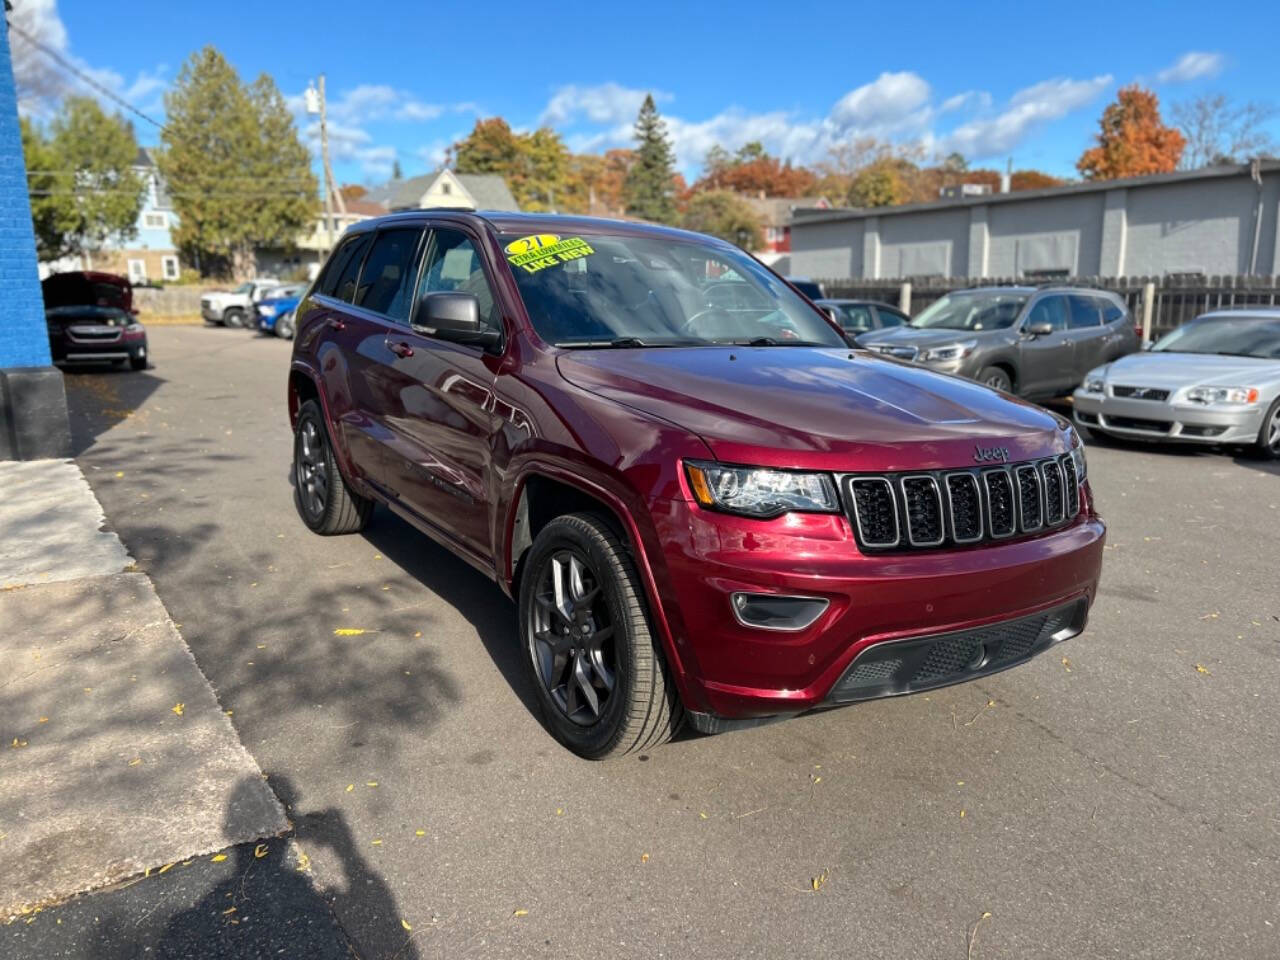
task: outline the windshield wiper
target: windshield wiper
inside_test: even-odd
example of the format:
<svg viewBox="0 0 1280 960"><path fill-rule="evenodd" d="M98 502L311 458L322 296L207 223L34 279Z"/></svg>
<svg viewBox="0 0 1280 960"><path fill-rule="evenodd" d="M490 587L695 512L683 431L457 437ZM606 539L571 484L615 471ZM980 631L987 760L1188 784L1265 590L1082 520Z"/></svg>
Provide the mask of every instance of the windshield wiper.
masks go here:
<svg viewBox="0 0 1280 960"><path fill-rule="evenodd" d="M767 336L759 336L743 340L723 341L716 341L727 345L760 347L781 346L825 347L830 345L808 340L779 339Z"/></svg>
<svg viewBox="0 0 1280 960"><path fill-rule="evenodd" d="M704 341L688 339L682 340L646 341L634 336L623 336L610 339L556 342L555 346L568 349L595 348L617 348L621 349L636 348L668 347L702 345Z"/></svg>

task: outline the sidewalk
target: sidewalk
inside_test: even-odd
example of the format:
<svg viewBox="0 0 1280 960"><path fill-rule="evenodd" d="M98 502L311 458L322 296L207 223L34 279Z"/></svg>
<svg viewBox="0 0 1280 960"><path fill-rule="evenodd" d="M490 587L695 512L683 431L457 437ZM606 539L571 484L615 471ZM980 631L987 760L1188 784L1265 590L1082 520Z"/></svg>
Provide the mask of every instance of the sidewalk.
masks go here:
<svg viewBox="0 0 1280 960"><path fill-rule="evenodd" d="M76 465L68 460L0 464L0 586L0 844L0 923L80 893L242 843L279 834L289 828L283 810L222 711L213 692L145 575L129 572L132 562L115 534L101 531L102 510Z"/></svg>

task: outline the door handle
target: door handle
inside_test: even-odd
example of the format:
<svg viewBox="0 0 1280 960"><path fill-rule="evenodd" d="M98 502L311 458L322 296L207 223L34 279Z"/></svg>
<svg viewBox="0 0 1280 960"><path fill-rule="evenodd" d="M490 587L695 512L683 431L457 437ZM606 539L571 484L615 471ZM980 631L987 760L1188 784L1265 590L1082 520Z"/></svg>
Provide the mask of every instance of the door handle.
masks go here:
<svg viewBox="0 0 1280 960"><path fill-rule="evenodd" d="M335 331L341 331L345 330L346 325L344 321L336 318L330 318L328 321L328 326Z"/></svg>
<svg viewBox="0 0 1280 960"><path fill-rule="evenodd" d="M394 342L388 341L387 344L390 350L399 357L404 358L412 357L414 353L413 349L407 342Z"/></svg>

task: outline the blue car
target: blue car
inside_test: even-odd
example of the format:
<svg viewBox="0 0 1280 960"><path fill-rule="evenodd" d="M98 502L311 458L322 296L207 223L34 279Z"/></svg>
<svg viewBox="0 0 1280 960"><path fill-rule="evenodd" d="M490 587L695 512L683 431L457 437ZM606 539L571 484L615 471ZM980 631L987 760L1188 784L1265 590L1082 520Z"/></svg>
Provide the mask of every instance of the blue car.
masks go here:
<svg viewBox="0 0 1280 960"><path fill-rule="evenodd" d="M305 289L305 285L284 286L272 291L273 296L260 302L257 306L257 330L264 335L273 335L292 340L294 333L294 311Z"/></svg>

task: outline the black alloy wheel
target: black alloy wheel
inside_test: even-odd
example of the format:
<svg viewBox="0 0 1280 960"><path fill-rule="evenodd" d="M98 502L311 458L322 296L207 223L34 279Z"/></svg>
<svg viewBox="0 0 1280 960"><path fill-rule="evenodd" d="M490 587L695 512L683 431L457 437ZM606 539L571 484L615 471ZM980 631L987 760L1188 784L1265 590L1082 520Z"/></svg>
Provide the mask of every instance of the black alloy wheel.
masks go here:
<svg viewBox="0 0 1280 960"><path fill-rule="evenodd" d="M570 548L553 553L543 564L535 585L534 601L529 610L530 621L527 631L531 656L545 689L560 712L576 725L589 726L600 720L616 687L618 666L614 642L614 629L598 578L585 557Z"/></svg>
<svg viewBox="0 0 1280 960"><path fill-rule="evenodd" d="M651 631L645 594L629 550L616 531L599 516L572 513L552 519L541 530L520 562L519 609L521 638L546 726L560 742L584 758L604 759L651 747L670 739L679 728L685 716L659 640Z"/></svg>
<svg viewBox="0 0 1280 960"><path fill-rule="evenodd" d="M294 469L295 504L302 519L312 531L325 535L357 533L366 526L373 509L372 501L354 492L341 474L329 440L322 412L315 400L308 400L300 408L295 428Z"/></svg>

